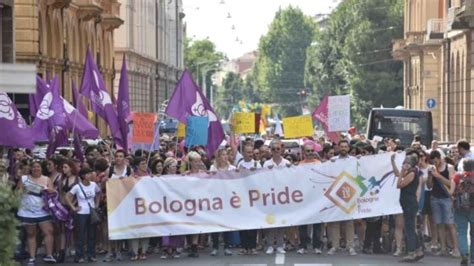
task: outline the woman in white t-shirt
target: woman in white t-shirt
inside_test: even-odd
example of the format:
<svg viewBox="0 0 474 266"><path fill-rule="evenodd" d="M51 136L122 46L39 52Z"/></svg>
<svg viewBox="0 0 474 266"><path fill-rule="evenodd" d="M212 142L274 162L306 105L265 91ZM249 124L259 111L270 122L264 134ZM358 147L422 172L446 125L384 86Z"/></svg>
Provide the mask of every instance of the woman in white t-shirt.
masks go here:
<svg viewBox="0 0 474 266"><path fill-rule="evenodd" d="M89 168L82 168L79 172L80 182L72 187L70 191L66 195L66 200L71 209L75 212L74 220L75 224L74 226L76 233L76 247L75 249L76 253L74 261L77 263L81 263L85 261L84 256L84 250L83 250L85 242L87 242L87 254L89 262L95 262L96 225L91 224L91 208L94 208L99 205L100 198L99 196L101 192L100 187L95 182L91 181L93 177L93 171ZM74 205L73 200L74 195L77 200L77 206Z"/></svg>
<svg viewBox="0 0 474 266"><path fill-rule="evenodd" d="M217 173L215 172L225 171L229 171L236 170L236 167L229 162L229 155L226 149L222 148L221 148L217 150L214 164L210 167L210 172Z"/></svg>
<svg viewBox="0 0 474 266"><path fill-rule="evenodd" d="M28 261L28 265L34 265L36 260L37 239L38 227L39 227L44 235L44 239L46 250L46 255L43 259L44 262L51 263L55 263L56 261L52 255L54 242L52 217L50 212L44 209L44 201L42 197L44 191L54 192L53 183L48 177L42 175L42 166L40 161L33 161L29 166L31 170L31 175L23 175L17 186L22 193L19 210L17 214L19 219L26 230L27 236L27 244L30 257Z"/></svg>
<svg viewBox="0 0 474 266"><path fill-rule="evenodd" d="M210 168L210 172L214 173L224 171L229 171L236 170L236 167L230 164L227 150L225 148L221 148L217 150L214 164ZM223 232L224 244L224 254L227 256L232 255L232 251L230 250L231 238L231 232ZM211 234L213 249L210 256L217 256L219 247L219 232Z"/></svg>

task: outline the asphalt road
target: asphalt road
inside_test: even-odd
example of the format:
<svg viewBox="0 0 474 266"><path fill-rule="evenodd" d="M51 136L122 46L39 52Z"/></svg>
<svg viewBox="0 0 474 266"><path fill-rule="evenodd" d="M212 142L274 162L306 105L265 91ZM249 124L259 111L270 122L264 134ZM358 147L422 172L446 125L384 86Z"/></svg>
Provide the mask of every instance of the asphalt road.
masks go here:
<svg viewBox="0 0 474 266"><path fill-rule="evenodd" d="M221 254L217 257L211 257L208 252L200 252L200 258L190 258L183 256L178 259L173 259L161 260L159 254L155 254L149 255L146 261L131 262L126 256L124 261L105 263L101 261L102 257L95 263L87 263L87 265L176 265L187 265L210 266L224 265L233 266L255 266L278 265L305 266L356 265L427 265L432 266L443 265L459 265L460 260L447 257L437 257L428 255L419 262L410 264L406 263L399 263L400 258L397 258L390 255L372 255L360 254L356 256L351 256L343 252L339 254L331 256L325 254L321 255L310 254L299 255L294 252L290 252L286 254L278 254L268 255L262 254L250 256L235 255L229 256L224 256L221 249ZM57 265L79 265L72 262L72 258L68 258L67 263ZM42 262L37 265L45 265ZM234 254L238 251L234 249Z"/></svg>

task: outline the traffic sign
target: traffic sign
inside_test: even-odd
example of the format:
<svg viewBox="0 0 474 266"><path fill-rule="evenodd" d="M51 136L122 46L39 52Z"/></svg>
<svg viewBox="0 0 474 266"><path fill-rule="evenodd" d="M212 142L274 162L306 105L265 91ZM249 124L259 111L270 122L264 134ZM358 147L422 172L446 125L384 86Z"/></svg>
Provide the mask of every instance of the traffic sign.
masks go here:
<svg viewBox="0 0 474 266"><path fill-rule="evenodd" d="M435 108L436 104L436 100L433 98L429 98L428 100L427 98L426 104L428 108L428 109L432 109Z"/></svg>

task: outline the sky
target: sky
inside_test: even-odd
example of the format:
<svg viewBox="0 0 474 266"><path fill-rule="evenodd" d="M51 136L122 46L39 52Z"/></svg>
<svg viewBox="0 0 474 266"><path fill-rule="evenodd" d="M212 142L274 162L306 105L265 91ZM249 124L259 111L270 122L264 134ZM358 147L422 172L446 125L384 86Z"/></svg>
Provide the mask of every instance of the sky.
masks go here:
<svg viewBox="0 0 474 266"><path fill-rule="evenodd" d="M184 19L187 26L187 37L193 39L204 39L209 38L216 46L217 50L227 55L229 59L234 59L246 53L257 49L260 37L266 33L276 13L280 7L284 8L290 5L298 7L307 15L313 16L317 14L328 14L337 4L338 0L183 0L184 11L186 15Z"/></svg>

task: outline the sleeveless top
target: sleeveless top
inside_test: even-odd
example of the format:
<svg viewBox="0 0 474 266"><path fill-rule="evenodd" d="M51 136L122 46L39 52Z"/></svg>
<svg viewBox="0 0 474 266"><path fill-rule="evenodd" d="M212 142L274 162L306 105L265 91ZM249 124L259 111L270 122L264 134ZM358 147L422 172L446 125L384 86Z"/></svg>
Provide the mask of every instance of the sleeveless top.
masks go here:
<svg viewBox="0 0 474 266"><path fill-rule="evenodd" d="M416 205L417 204L416 197L416 193L419 183L419 179L421 175L420 171L417 168L414 172L415 176L412 182L411 182L406 186L402 188L401 187L400 196L400 201L409 202L413 201Z"/></svg>
<svg viewBox="0 0 474 266"><path fill-rule="evenodd" d="M446 189L442 183L434 177L433 176L433 181L432 196L436 198L448 198L449 196L450 195L446 193ZM440 173L442 176L448 180L449 180L449 173L448 166L446 163L445 169Z"/></svg>
<svg viewBox="0 0 474 266"><path fill-rule="evenodd" d="M51 215L49 212L43 209L44 205L44 201L42 197L43 192L41 191L47 187L35 183L26 175L21 177L21 181L23 185L24 189L24 193L22 194L21 199L20 207L17 213L18 216L26 218L38 218L47 216Z"/></svg>
<svg viewBox="0 0 474 266"><path fill-rule="evenodd" d="M69 184L69 177L63 177L65 178L65 182L63 186L62 187L62 193L66 194L66 193L70 191L74 185L78 184L79 182L78 178L76 175L74 183L73 181L72 184Z"/></svg>

